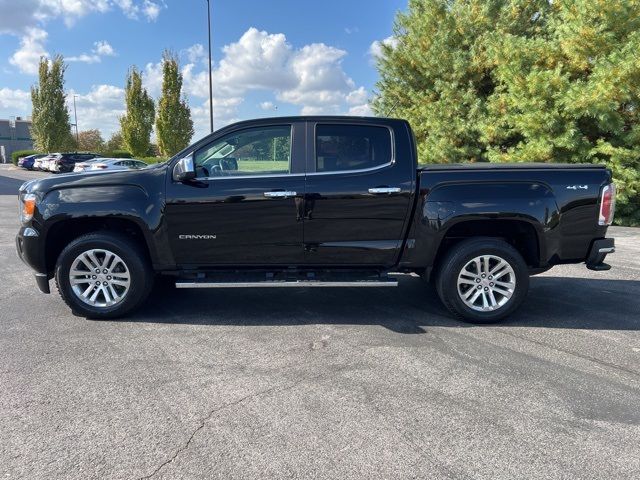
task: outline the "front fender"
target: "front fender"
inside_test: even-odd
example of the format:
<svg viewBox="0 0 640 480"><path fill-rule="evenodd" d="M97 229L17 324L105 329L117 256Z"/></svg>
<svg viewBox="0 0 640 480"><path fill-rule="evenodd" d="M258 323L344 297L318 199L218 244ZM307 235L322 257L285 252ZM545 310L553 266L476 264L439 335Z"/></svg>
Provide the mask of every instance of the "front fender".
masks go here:
<svg viewBox="0 0 640 480"><path fill-rule="evenodd" d="M559 224L560 213L551 188L543 183L533 182L488 182L478 183L470 182L461 184L457 183L439 185L429 192L424 191L420 194L410 237L414 242L407 242L408 247L404 253L402 265L424 268L433 266L438 248L449 229L462 222L473 220L513 220L525 222L531 225L536 231L541 262L549 257L548 252L554 248L554 237L553 232Z"/></svg>
<svg viewBox="0 0 640 480"><path fill-rule="evenodd" d="M63 187L47 192L39 203L36 216L33 221L38 224L42 233L42 242L43 246L47 244L47 236L51 229L60 223L71 220L94 219L115 219L126 220L136 224L144 236L152 260L155 264L158 253L154 247L154 232L157 232L161 224L162 212L162 203L160 198L152 199L140 185L118 184L116 185L100 185Z"/></svg>
<svg viewBox="0 0 640 480"><path fill-rule="evenodd" d="M134 185L99 185L95 186L61 188L51 191L46 194L38 205L38 209L42 219L46 224L51 224L63 219L76 218L103 217L117 215L122 215L136 219L143 219L146 215L145 210L149 203L149 196L141 187Z"/></svg>

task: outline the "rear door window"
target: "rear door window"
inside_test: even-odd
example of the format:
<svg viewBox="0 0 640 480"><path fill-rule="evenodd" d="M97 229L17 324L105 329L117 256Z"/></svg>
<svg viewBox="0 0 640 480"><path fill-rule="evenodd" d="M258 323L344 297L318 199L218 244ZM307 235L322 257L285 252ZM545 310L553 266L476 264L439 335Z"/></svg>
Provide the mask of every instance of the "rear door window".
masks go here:
<svg viewBox="0 0 640 480"><path fill-rule="evenodd" d="M391 133L386 127L363 125L317 124L315 142L316 150L316 172L333 172L368 169L389 164L392 158Z"/></svg>

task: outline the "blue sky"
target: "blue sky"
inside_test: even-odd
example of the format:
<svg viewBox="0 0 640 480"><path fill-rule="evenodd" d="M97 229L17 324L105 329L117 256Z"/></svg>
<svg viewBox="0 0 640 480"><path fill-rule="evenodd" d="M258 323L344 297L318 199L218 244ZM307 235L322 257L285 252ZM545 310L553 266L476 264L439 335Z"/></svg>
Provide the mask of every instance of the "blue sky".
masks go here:
<svg viewBox="0 0 640 480"><path fill-rule="evenodd" d="M127 70L133 64L144 72L144 82L151 94L157 97L161 85L160 63L162 51L167 48L178 54L185 79L185 90L192 108L197 138L208 133L208 92L206 54L206 0L0 0L0 118L29 115L31 107L28 88L36 82L37 61L40 55L63 54L67 61L66 86L69 95L76 94L79 129L99 128L107 138L118 126L118 117L123 111L123 87ZM234 121L253 117L308 113L365 114L369 112L368 102L377 78L374 59L378 41L390 41L395 12L407 8L407 0L324 0L320 2L285 0L212 0L215 116L216 128Z"/></svg>

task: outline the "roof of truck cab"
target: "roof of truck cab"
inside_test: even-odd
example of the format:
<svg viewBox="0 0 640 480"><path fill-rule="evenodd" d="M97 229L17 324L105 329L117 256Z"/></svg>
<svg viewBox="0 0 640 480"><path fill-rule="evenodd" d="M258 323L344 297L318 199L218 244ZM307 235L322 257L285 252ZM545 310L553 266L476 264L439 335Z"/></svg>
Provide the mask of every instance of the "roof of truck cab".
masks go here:
<svg viewBox="0 0 640 480"><path fill-rule="evenodd" d="M293 122L345 122L364 123L407 122L406 120L397 118L385 117L359 116L335 115L324 115L306 116L301 116L263 117L245 120L233 123L225 126L220 129L230 126L263 122L269 123L274 122L282 122L286 123Z"/></svg>

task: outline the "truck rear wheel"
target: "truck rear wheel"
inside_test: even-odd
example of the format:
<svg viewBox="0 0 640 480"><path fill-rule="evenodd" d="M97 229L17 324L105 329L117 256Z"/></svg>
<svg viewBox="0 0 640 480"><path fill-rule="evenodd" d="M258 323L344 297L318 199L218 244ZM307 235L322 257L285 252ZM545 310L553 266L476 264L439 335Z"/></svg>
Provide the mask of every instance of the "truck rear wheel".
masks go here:
<svg viewBox="0 0 640 480"><path fill-rule="evenodd" d="M75 239L63 250L58 259L55 272L56 284L62 298L75 313L88 318L103 319L122 317L140 305L147 297L152 288L154 276L146 256L136 243L124 236L105 232L88 234Z"/></svg>
<svg viewBox="0 0 640 480"><path fill-rule="evenodd" d="M507 243L501 240L489 238L478 238L466 240L452 247L445 257L439 269L436 280L436 287L439 297L447 308L457 317L473 323L491 323L501 320L515 311L526 297L529 285L529 277L527 265L518 251Z"/></svg>

